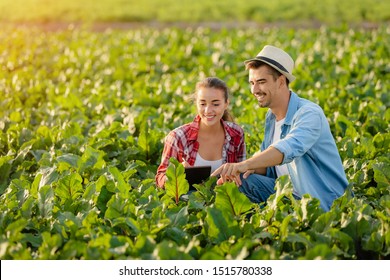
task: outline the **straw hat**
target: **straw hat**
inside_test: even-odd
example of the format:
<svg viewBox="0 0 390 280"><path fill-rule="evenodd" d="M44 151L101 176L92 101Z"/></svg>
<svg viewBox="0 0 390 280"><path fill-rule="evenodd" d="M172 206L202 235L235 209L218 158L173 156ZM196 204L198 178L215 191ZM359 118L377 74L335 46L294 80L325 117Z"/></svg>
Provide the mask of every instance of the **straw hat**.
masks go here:
<svg viewBox="0 0 390 280"><path fill-rule="evenodd" d="M291 75L294 67L294 61L289 54L282 50L276 47L270 45L266 45L258 54L256 57L245 61L245 65L252 61L261 61L267 64L275 69L279 72L286 76L290 83L295 80L295 76Z"/></svg>

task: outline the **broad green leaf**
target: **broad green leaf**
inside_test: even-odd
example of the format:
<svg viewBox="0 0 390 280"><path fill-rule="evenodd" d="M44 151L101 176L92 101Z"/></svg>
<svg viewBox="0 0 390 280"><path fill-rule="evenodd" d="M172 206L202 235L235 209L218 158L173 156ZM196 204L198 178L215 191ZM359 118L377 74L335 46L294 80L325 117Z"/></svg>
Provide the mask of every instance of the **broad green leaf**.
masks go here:
<svg viewBox="0 0 390 280"><path fill-rule="evenodd" d="M81 158L80 167L80 171L84 171L87 168L94 168L99 169L103 168L106 164L103 158L104 156L104 152L95 149L90 146L87 146Z"/></svg>
<svg viewBox="0 0 390 280"><path fill-rule="evenodd" d="M376 230L374 230L369 237L365 238L364 241L363 248L368 251L375 252L382 252L383 249L386 248L385 239L385 235L383 235L379 232Z"/></svg>
<svg viewBox="0 0 390 280"><path fill-rule="evenodd" d="M58 184L54 190L55 194L64 200L75 200L82 196L82 195L84 191L82 184L82 177L77 173L73 173L68 175L67 175L62 178L58 180Z"/></svg>
<svg viewBox="0 0 390 280"><path fill-rule="evenodd" d="M174 242L166 240L163 240L162 242L157 245L153 252L153 254L158 258L156 259L165 260L175 260L179 259L188 260L192 259L189 255L182 251L182 249Z"/></svg>
<svg viewBox="0 0 390 280"><path fill-rule="evenodd" d="M241 232L237 222L230 213L226 213L219 209L210 207L206 209L207 213L206 219L207 227L207 233L212 242L217 244L230 239L231 236L237 238L241 237Z"/></svg>
<svg viewBox="0 0 390 280"><path fill-rule="evenodd" d="M81 135L81 129L80 125L76 122L68 122L63 125L62 135L63 133L63 138L70 138L74 136L78 136Z"/></svg>
<svg viewBox="0 0 390 280"><path fill-rule="evenodd" d="M79 215L75 216L76 215L68 211L64 211L59 213L57 219L58 222L63 228L67 233L70 233L70 238L74 238L79 234L81 234L82 220L83 217Z"/></svg>
<svg viewBox="0 0 390 280"><path fill-rule="evenodd" d="M258 244L250 239L246 239L242 238L238 240L238 242L231 247L227 256L228 259L240 260L244 260L250 255L253 248Z"/></svg>
<svg viewBox="0 0 390 280"><path fill-rule="evenodd" d="M37 201L36 200L33 196L29 196L24 202L21 208L21 214L23 218L29 219L33 218L35 216L34 209L33 209L36 205Z"/></svg>
<svg viewBox="0 0 390 280"><path fill-rule="evenodd" d="M293 199L292 194L293 188L291 180L290 181L288 177L289 176L285 175L278 178L277 179L275 184L275 188L276 192L268 198L267 203L271 209L275 209L285 203L286 199Z"/></svg>
<svg viewBox="0 0 390 280"><path fill-rule="evenodd" d="M368 205L364 205L362 206L356 207L356 211L351 213L342 215L341 220L341 230L356 240L362 238L371 234L371 229L372 219L371 217L373 209Z"/></svg>
<svg viewBox="0 0 390 280"><path fill-rule="evenodd" d="M312 260L329 260L336 259L336 256L332 251L328 244L317 244L319 245L315 245L313 248L309 249L304 257L305 259Z"/></svg>
<svg viewBox="0 0 390 280"><path fill-rule="evenodd" d="M15 221L14 221L7 226L6 231L11 236L15 235L20 232L28 225L28 220L26 219L22 218Z"/></svg>
<svg viewBox="0 0 390 280"><path fill-rule="evenodd" d="M345 135L346 132L349 127L353 127L353 124L350 119L346 116L339 114L338 115L336 118L336 127L339 131L340 130L341 135Z"/></svg>
<svg viewBox="0 0 390 280"><path fill-rule="evenodd" d="M89 244L83 241L72 239L65 243L65 244L63 248L60 253L59 259L66 260L72 260L76 259L76 260L84 257L84 254L88 245Z"/></svg>
<svg viewBox="0 0 390 280"><path fill-rule="evenodd" d="M107 209L105 212L105 218L110 219L115 219L121 217L126 217L134 213L133 212L134 205L121 195L117 193L118 194L114 194L108 202L107 205Z"/></svg>
<svg viewBox="0 0 390 280"><path fill-rule="evenodd" d="M215 252L218 250L207 250L209 251L205 251L203 255L202 255L200 259L203 260L225 260L225 257L219 252Z"/></svg>
<svg viewBox="0 0 390 280"><path fill-rule="evenodd" d="M175 210L171 210L166 213L166 215L171 221L171 226L176 227L182 228L183 227L188 223L189 214L188 211L188 206L187 206L177 210L180 210L178 211L178 213L176 209Z"/></svg>
<svg viewBox="0 0 390 280"><path fill-rule="evenodd" d="M217 180L217 178L215 177L211 177L208 179L203 183L201 184L195 184L194 186L197 191L192 193L190 197L189 205L194 205L192 206L199 207L195 204L202 203L202 201L207 205L209 205L213 203L215 198L215 189L214 187ZM196 202L190 198L195 197L197 202Z"/></svg>
<svg viewBox="0 0 390 280"><path fill-rule="evenodd" d="M125 234L131 236L136 236L141 233L142 230L138 222L132 218L130 217L119 217L112 220L112 227L118 226L127 233Z"/></svg>
<svg viewBox="0 0 390 280"><path fill-rule="evenodd" d="M290 230L294 230L291 225L290 222L293 218L293 216L292 215L288 215L288 216L284 218L280 226L279 231L280 237L283 242L290 233Z"/></svg>
<svg viewBox="0 0 390 280"><path fill-rule="evenodd" d="M53 182L57 181L59 177L59 174L56 169L56 166L51 167L43 168L40 173L42 174L42 176L38 187L40 188L46 185L50 186Z"/></svg>
<svg viewBox="0 0 390 280"><path fill-rule="evenodd" d="M188 182L185 178L185 171L184 166L180 163L174 158L170 158L170 163L168 167L166 172L167 180L165 184L165 186L166 194L170 197L174 198L176 205L177 203L178 205L180 196L187 193L189 190L189 186Z"/></svg>
<svg viewBox="0 0 390 280"><path fill-rule="evenodd" d="M61 156L58 156L57 158L57 162L60 163L65 164L69 166L74 168L78 168L79 166L80 156L73 154L65 154Z"/></svg>
<svg viewBox="0 0 390 280"><path fill-rule="evenodd" d="M119 192L124 193L129 192L130 188L129 184L126 183L120 171L115 167L109 167L108 169L115 181L115 185Z"/></svg>
<svg viewBox="0 0 390 280"><path fill-rule="evenodd" d="M141 159L144 159L148 161L152 159L156 156L160 156L161 152L162 145L160 140L163 136L164 135L157 130L153 129L151 129L151 123L148 119L148 121L143 121L140 125L140 130L138 140L138 147L139 147L141 152L142 153L137 156L141 156Z"/></svg>
<svg viewBox="0 0 390 280"><path fill-rule="evenodd" d="M333 227L335 223L339 220L341 215L337 213L334 211L328 211L319 216L312 224L311 226L313 230L320 232L322 232L327 231Z"/></svg>
<svg viewBox="0 0 390 280"><path fill-rule="evenodd" d="M311 225L311 224L317 220L320 215L324 212L320 207L320 202L318 199L310 197L308 194L306 194L298 201L300 208L298 211L302 214L301 218L303 223L307 226Z"/></svg>
<svg viewBox="0 0 390 280"><path fill-rule="evenodd" d="M45 260L57 259L56 254L56 253L63 243L62 240L61 236L58 234L52 234L49 232L43 232L42 235L42 243L38 250L40 258L40 259Z"/></svg>
<svg viewBox="0 0 390 280"><path fill-rule="evenodd" d="M28 199L31 194L30 189L30 182L26 180L16 179L15 179L11 181L10 187L15 191L14 193L16 197L19 207L24 203L26 199Z"/></svg>
<svg viewBox="0 0 390 280"><path fill-rule="evenodd" d="M94 209L85 214L85 215L82 221L82 226L88 230L92 233L92 230L98 225L102 222L99 218L99 213L98 209L94 208Z"/></svg>
<svg viewBox="0 0 390 280"><path fill-rule="evenodd" d="M163 232L170 226L171 222L168 218L162 217L158 217L157 219L155 215L153 220L149 221L149 229L151 234L157 234ZM156 212L155 210L154 213ZM158 209L157 207L156 209Z"/></svg>
<svg viewBox="0 0 390 280"><path fill-rule="evenodd" d="M102 186L97 200L96 203L97 208L100 210L102 216L103 218L107 209L107 204L108 202L114 194L114 193L107 190L106 186Z"/></svg>
<svg viewBox="0 0 390 280"><path fill-rule="evenodd" d="M243 194L239 191L237 186L233 183L226 183L222 185L215 188L216 194L215 207L234 216L238 217L243 214L250 210L253 206L250 200Z"/></svg>
<svg viewBox="0 0 390 280"><path fill-rule="evenodd" d="M309 239L311 239L310 235L307 234L303 232L296 233L292 232L293 233L289 233L285 238L286 243L287 242L294 243L300 243L304 245L306 249L307 248L311 248L313 246L313 242Z"/></svg>
<svg viewBox="0 0 390 280"><path fill-rule="evenodd" d="M39 212L42 218L51 218L54 204L54 194L53 190L50 186L46 185L44 185L39 189L38 196L38 206Z"/></svg>
<svg viewBox="0 0 390 280"><path fill-rule="evenodd" d="M373 139L374 146L379 150L381 148L382 148L384 153L388 153L390 145L390 133L379 133L375 135Z"/></svg>
<svg viewBox="0 0 390 280"><path fill-rule="evenodd" d="M11 169L12 165L12 161L13 157L11 156L1 156L0 159L0 195L2 195L7 186L8 180L9 180L9 176Z"/></svg>
<svg viewBox="0 0 390 280"><path fill-rule="evenodd" d="M149 233L145 233L138 236L135 241L134 246L136 257L140 259L150 259L150 256L153 252L156 246L156 241L153 237L152 235L145 235Z"/></svg>
<svg viewBox="0 0 390 280"><path fill-rule="evenodd" d="M140 132L138 140L138 144L141 149L141 151L145 154L145 158L148 159L150 154L150 149L149 138L150 140L149 133L149 126L147 122L145 122L141 124Z"/></svg>
<svg viewBox="0 0 390 280"><path fill-rule="evenodd" d="M24 235L24 239L29 243L30 243L33 248L37 248L42 244L42 240L41 236L37 234L27 233L25 234Z"/></svg>
<svg viewBox="0 0 390 280"><path fill-rule="evenodd" d="M177 245L187 245L187 244L190 239L190 235L186 232L184 228L180 227L168 227L164 230L163 234L164 238L170 240L174 241Z"/></svg>
<svg viewBox="0 0 390 280"><path fill-rule="evenodd" d="M387 157L379 157L378 159L377 157L377 161L378 162L373 165L374 174L374 178L377 183L378 183L378 187L381 188L381 187L387 190L389 194L390 180L390 159Z"/></svg>
<svg viewBox="0 0 390 280"><path fill-rule="evenodd" d="M342 231L338 228L331 228L330 230L329 228L329 233L332 238L334 243L336 243L341 250L342 248L342 251L347 253L352 249L354 244L353 245L354 240L347 234Z"/></svg>

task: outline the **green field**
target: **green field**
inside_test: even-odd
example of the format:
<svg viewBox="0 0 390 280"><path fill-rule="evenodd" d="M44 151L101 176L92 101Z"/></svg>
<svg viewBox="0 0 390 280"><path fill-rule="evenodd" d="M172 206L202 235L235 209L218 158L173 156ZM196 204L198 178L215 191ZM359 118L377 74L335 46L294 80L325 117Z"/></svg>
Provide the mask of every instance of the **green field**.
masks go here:
<svg viewBox="0 0 390 280"><path fill-rule="evenodd" d="M203 0L194 1L190 0L177 1L173 0L146 0L142 1L132 0L69 0L65 1L47 0L0 0L0 21L35 22L110 22L114 21L131 22L153 22L168 23L183 22L188 23L211 22L245 22L299 24L335 24L346 23L351 24L388 22L390 18L390 2L385 0L349 0L345 1L331 0L314 1L310 0L300 0L294 1L286 0L268 1L248 0L244 1L236 0L215 1Z"/></svg>
<svg viewBox="0 0 390 280"><path fill-rule="evenodd" d="M83 1L88 9L77 9L76 0L55 4L51 1L0 1L1 15L5 21L0 31L0 260L56 259L67 260L172 259L292 259L381 260L390 258L390 87L390 29L385 22L386 16L376 22L376 28L333 23L319 28L295 28L287 26L214 28L203 26L158 28L149 22L151 10L146 10L153 1L143 1L145 9L138 20L146 20L145 25L127 30L108 29L101 32L73 25L52 32L39 26L10 24L20 20L24 22L31 20L48 23L54 19L66 22L87 18L82 22L129 19L130 1L121 1L123 9L114 4L120 1L99 1L101 12L93 12L92 1ZM297 202L292 195L292 185L283 177L278 180L277 191L263 208L251 202L229 183L215 189L215 179L210 179L186 202L175 200L175 193L166 193L156 188L154 178L163 147L163 138L172 129L193 119L196 112L191 97L196 82L206 76L217 76L226 81L231 90L231 109L236 121L244 128L249 156L257 151L262 141L265 110L260 109L250 93L243 61L257 54L264 44L272 44L287 50L296 59L295 80L290 86L296 93L317 103L324 109L341 155L354 197L345 195L336 201L329 212L324 213L319 206L319 201L308 196ZM385 1L356 1L360 3L377 3L367 6L366 20L370 21L372 10L379 16L387 13ZM247 8L236 0L237 9L220 9L222 14L230 10L234 18L257 21L242 12L256 2L247 0ZM183 179L183 170L173 163L170 167L174 178ZM197 19L188 11L175 18L189 23ZM28 5L39 2L52 12L36 16L42 10ZM4 13L5 2L22 13ZM63 4L72 6L77 12L65 12ZM153 20L168 21L167 16L154 16ZM347 13L354 13L358 5L351 5ZM279 22L277 15L263 22ZM30 11L31 19L24 15L26 9Z"/></svg>

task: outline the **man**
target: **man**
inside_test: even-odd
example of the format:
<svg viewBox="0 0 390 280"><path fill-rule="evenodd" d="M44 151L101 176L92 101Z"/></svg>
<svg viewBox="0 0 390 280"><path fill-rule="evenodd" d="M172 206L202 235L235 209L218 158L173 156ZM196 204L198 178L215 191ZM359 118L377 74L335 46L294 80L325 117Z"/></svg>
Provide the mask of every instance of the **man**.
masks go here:
<svg viewBox="0 0 390 280"><path fill-rule="evenodd" d="M256 57L245 61L246 68L249 72L249 81L252 93L257 100L260 106L269 108L266 117L264 141L261 146L261 150L252 157L239 163L226 163L212 173L212 176L222 175L218 184L232 180L240 187L240 191L246 195L251 201L256 203L265 202L270 195L274 193L275 179L280 176L288 174L293 186L293 195L299 198L306 193L320 200L320 205L325 211L329 210L334 200L343 194L348 184L339 153L325 116L321 108L312 102L299 97L296 93L289 90L289 83L295 80L292 71L294 67L294 61L286 52L273 46L266 45Z"/></svg>

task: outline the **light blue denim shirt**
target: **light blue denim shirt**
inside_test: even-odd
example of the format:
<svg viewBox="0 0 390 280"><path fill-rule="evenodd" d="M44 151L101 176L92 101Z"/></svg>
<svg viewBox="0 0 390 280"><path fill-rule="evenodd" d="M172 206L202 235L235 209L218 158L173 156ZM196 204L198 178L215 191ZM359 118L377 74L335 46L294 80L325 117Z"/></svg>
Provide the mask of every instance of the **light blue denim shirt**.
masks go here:
<svg viewBox="0 0 390 280"><path fill-rule="evenodd" d="M260 150L264 150L271 145L285 155L282 164L287 164L287 166L294 190L294 194L301 196L307 193L320 200L320 205L325 211L329 210L334 200L343 194L348 184L343 165L327 120L320 106L308 100L301 98L296 93L291 92L288 108L284 123L281 129L280 141L272 144L275 124L275 115L269 110L266 116L265 137ZM267 168L267 176L276 178L275 167Z"/></svg>

